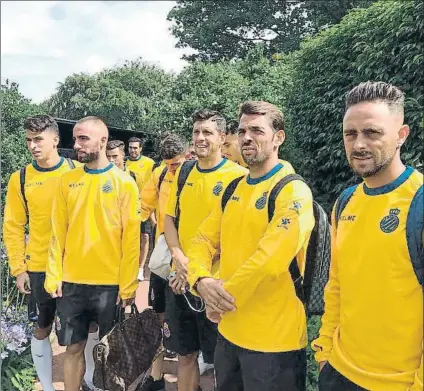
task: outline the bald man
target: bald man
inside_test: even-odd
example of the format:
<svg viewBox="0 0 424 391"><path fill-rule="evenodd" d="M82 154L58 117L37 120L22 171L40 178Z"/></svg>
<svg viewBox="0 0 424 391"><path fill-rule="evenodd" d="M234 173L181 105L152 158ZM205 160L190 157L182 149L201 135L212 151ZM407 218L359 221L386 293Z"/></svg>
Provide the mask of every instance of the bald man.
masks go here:
<svg viewBox="0 0 424 391"><path fill-rule="evenodd" d="M139 194L136 183L130 176L108 161L106 154L106 146L108 138L108 129L102 120L96 117L86 117L77 122L73 130L74 147L77 152L79 161L86 164L62 176L58 188L52 207L52 233L46 275L45 290L57 299L58 319L56 328L60 345L67 347L64 363L64 382L66 391L79 391L85 368L84 349L88 335L90 323L95 322L99 327L99 338L103 337L113 326L117 306L120 302L123 307L133 303L137 286L141 213Z"/></svg>

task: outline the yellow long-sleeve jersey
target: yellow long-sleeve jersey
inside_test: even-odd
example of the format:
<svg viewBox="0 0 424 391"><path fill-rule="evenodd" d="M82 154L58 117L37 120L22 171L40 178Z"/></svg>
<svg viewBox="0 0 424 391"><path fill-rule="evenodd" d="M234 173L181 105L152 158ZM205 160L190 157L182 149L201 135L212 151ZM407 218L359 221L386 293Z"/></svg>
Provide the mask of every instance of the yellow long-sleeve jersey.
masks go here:
<svg viewBox="0 0 424 391"><path fill-rule="evenodd" d="M16 276L26 271L37 272L44 272L46 268L51 231L51 208L54 195L58 185L59 177L72 169L62 157L56 166L47 169L39 166L34 162L26 166L26 170L24 191L27 201L28 212L26 208L20 185L20 170L13 173L10 178L8 185L4 216L3 235L12 276ZM29 239L26 246L25 242L25 226L28 222L29 229ZM75 167L81 164L73 161Z"/></svg>
<svg viewBox="0 0 424 391"><path fill-rule="evenodd" d="M126 168L131 171L136 175L137 179L136 178L137 184L141 191L144 186L151 175L153 170L153 167L155 163L152 159L142 155L136 160L132 160L128 159L126 162Z"/></svg>
<svg viewBox="0 0 424 391"><path fill-rule="evenodd" d="M161 165L155 169L145 185L141 193L141 219L143 222L149 219L152 213L155 212L157 221L156 240L158 239L159 235L164 232L164 223L166 212L166 207L172 184L174 181L175 175L168 170L165 175L159 190L159 180L162 173L166 166L167 165Z"/></svg>
<svg viewBox="0 0 424 391"><path fill-rule="evenodd" d="M52 234L46 274L45 290L50 293L55 292L59 283L63 281L73 283L93 285L119 285L119 293L122 299L134 297L137 286L137 277L139 257L140 219L140 198L136 184L130 176L115 166L111 164L103 170L91 170L84 166L67 173L61 177L52 208Z"/></svg>
<svg viewBox="0 0 424 391"><path fill-rule="evenodd" d="M333 367L356 384L370 391L423 391L423 291L414 273L408 249L406 227L409 209L415 194L423 182L423 175L408 167L403 174L391 184L379 188L371 189L362 184L358 186L336 222L334 211L332 226L332 255L329 282L325 290L325 312L319 338L311 344L316 353L317 361L329 361Z"/></svg>
<svg viewBox="0 0 424 391"><path fill-rule="evenodd" d="M220 205L224 188L234 179L247 173L246 169L230 161L223 159L220 164L213 168L204 170L199 168L196 163L189 175L180 196L180 211L181 211L178 230L180 246L184 254L187 254L191 240L196 234L197 230L201 224L216 206ZM167 216L176 217L177 195L177 179L172 184L167 206ZM180 167L176 173L175 178L178 178L180 171Z"/></svg>
<svg viewBox="0 0 424 391"><path fill-rule="evenodd" d="M221 247L219 275L225 290L235 298L236 311L224 314L219 325L219 331L229 341L242 348L264 352L279 352L297 350L305 347L307 343L306 316L303 304L297 297L289 270L289 266L296 254L302 274L304 270L307 245L314 223L312 193L305 183L298 181L291 182L284 187L276 199L275 210L272 220L268 222L267 198L273 187L285 176L294 172L291 166L285 167L279 162L268 174L261 178L253 179L248 176L242 179L227 204L223 212L220 206L216 207L211 215L204 221L191 244L188 254L189 260L189 282L192 287L200 277L212 277L211 262L216 248Z"/></svg>

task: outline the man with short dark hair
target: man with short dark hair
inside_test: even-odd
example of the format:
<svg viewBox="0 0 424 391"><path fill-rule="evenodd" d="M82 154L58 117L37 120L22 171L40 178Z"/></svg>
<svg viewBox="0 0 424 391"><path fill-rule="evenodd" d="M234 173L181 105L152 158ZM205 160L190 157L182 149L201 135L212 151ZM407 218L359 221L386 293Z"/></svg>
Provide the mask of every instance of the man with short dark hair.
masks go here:
<svg viewBox="0 0 424 391"><path fill-rule="evenodd" d="M136 184L132 178L107 160L105 151L108 137L108 130L103 121L96 117L86 117L77 122L73 129L74 145L79 160L85 165L67 173L60 178L52 208L52 232L46 273L45 288L54 298L58 298L58 322L56 327L59 344L67 347L64 362L64 382L66 391L79 391L84 371L85 363L83 351L87 339L90 323L95 322L99 327L99 335L100 339L110 331L115 320L116 306L121 302L123 307L133 303L137 286L137 275L139 254L140 216L140 197Z"/></svg>
<svg viewBox="0 0 424 391"><path fill-rule="evenodd" d="M188 279L192 290L198 293L205 301L207 318L219 325L219 334L215 354L216 391L304 391L306 387L306 354L307 336L305 308L296 293L290 271L292 261L296 259L300 271L304 269L307 245L314 223L312 195L308 186L302 181L294 180L286 184L275 198L274 209L270 208L270 194L287 175L295 173L290 165L286 166L278 160L278 150L285 140L284 119L281 111L275 106L267 102L249 101L241 105L238 137L243 157L251 171L224 188L224 196L232 189L225 203L218 204L200 226L188 252L189 264ZM219 279L214 276L212 265L214 250L220 248Z"/></svg>
<svg viewBox="0 0 424 391"><path fill-rule="evenodd" d="M59 131L56 121L50 115L38 115L25 120L24 125L27 146L33 158L33 162L22 169L15 172L11 175L8 186L5 209L3 231L4 241L7 252L11 274L16 277L16 283L20 292L29 296L29 302L35 302L37 310L37 318L31 343L31 350L34 364L43 389L47 391L54 391L52 380L52 351L49 338L56 313L56 301L44 290L44 284L51 230L51 205L61 175L69 171L80 163L64 159L58 155ZM28 223L30 234L27 244L25 238L25 227Z"/></svg>
<svg viewBox="0 0 424 391"><path fill-rule="evenodd" d="M163 164L155 169L144 187L141 196L141 220L145 221L150 218L154 212L157 220L156 231L156 241L164 232L164 223L166 212L166 206L172 184L174 181L176 172L179 167L185 160L188 145L178 134L169 134L160 142L160 154ZM149 304L158 315L163 324L166 305L165 296L167 281L151 272L148 297ZM164 390L165 386L162 369L163 369L164 353L153 362L151 373L144 384L138 391L153 391Z"/></svg>
<svg viewBox="0 0 424 391"><path fill-rule="evenodd" d="M165 221L165 236L172 258L172 266L176 273L175 277L170 278L170 287L167 287L164 332L165 347L178 353L178 387L180 391L190 391L197 390L199 383L198 352L202 350L204 362L212 364L216 340L216 326L206 318L205 314L192 311L186 302L186 298L190 299L190 293L186 292L188 263L187 253L192 239L196 234L198 227L209 214L221 201L223 188L236 177L245 174L247 170L226 159L222 158L221 153L222 144L225 138L225 120L219 112L207 110L200 110L193 114L193 142L198 158L197 162L193 161L185 162L177 171L169 196ZM181 173L187 173L181 192L177 191Z"/></svg>
<svg viewBox="0 0 424 391"><path fill-rule="evenodd" d="M242 166L247 168L247 166L242 156L238 140L238 120L232 120L227 123L226 130L226 136L225 141L222 148L222 154L225 158L229 159Z"/></svg>
<svg viewBox="0 0 424 391"><path fill-rule="evenodd" d="M136 175L138 185L141 193L143 187L147 182L153 170L155 162L142 154L143 147L141 138L136 137L131 137L128 141L128 145L129 157L126 163L126 167ZM141 229L140 250L140 255L138 279L140 281L144 281L144 268L149 250L149 238L153 233L152 221L150 219L142 223Z"/></svg>
<svg viewBox="0 0 424 391"><path fill-rule="evenodd" d="M353 172L364 179L362 183L345 190L336 201L332 217L332 252L329 282L325 290L325 312L319 338L311 344L320 365L319 387L321 391L394 391L398 390L423 391L423 270L424 266L423 241L423 175L411 167L404 166L399 151L409 135L409 127L404 122L404 94L398 87L382 82L364 82L353 88L346 96L346 109L343 121L343 138L347 158Z"/></svg>

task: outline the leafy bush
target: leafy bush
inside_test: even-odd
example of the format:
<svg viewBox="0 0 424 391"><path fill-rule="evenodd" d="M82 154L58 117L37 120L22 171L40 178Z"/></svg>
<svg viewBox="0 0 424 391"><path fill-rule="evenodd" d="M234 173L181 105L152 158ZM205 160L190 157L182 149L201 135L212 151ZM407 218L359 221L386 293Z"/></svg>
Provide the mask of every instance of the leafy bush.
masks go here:
<svg viewBox="0 0 424 391"><path fill-rule="evenodd" d="M310 182L318 199L329 209L342 190L356 180L347 164L342 142L342 117L344 113L344 96L351 88L363 81L372 80L390 82L404 90L406 96L405 119L411 128L411 134L403 149L402 158L409 164L419 168L423 142L423 92L422 87L424 82L423 61L424 21L422 17L424 10L423 1L381 1L364 10L352 11L340 23L306 42L296 55L294 63L293 84L288 100L287 107L292 132L296 132L296 138L302 158L300 171Z"/></svg>

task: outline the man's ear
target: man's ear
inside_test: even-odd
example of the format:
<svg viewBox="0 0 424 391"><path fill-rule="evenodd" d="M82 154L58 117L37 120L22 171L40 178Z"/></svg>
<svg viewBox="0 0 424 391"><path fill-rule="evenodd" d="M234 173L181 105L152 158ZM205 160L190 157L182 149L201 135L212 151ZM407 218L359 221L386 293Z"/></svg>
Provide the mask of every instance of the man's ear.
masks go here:
<svg viewBox="0 0 424 391"><path fill-rule="evenodd" d="M280 146L284 143L286 136L285 131L282 129L275 133L274 137L275 143L276 141L276 146Z"/></svg>
<svg viewBox="0 0 424 391"><path fill-rule="evenodd" d="M398 148L400 148L405 142L408 136L409 136L410 130L408 125L403 125L400 129L398 133Z"/></svg>
<svg viewBox="0 0 424 391"><path fill-rule="evenodd" d="M57 147L60 141L60 139L58 135L55 135L53 139L54 141L54 145L57 149Z"/></svg>

